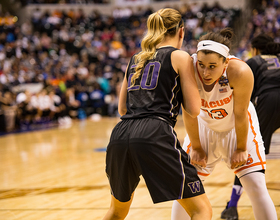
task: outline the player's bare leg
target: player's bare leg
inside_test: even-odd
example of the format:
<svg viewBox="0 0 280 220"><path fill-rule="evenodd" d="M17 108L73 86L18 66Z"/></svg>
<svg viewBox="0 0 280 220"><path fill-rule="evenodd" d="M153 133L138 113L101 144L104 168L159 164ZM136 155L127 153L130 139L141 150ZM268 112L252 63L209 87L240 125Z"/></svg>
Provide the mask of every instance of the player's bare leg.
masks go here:
<svg viewBox="0 0 280 220"><path fill-rule="evenodd" d="M190 198L183 199L177 200L180 204L186 211L192 220L211 220L212 214L212 210L211 205L206 194L204 194Z"/></svg>
<svg viewBox="0 0 280 220"><path fill-rule="evenodd" d="M127 202L121 202L115 198L115 197L111 195L111 202L110 207L108 211L104 217L103 220L120 220L125 219L129 211L132 201L134 193L133 193L130 200Z"/></svg>

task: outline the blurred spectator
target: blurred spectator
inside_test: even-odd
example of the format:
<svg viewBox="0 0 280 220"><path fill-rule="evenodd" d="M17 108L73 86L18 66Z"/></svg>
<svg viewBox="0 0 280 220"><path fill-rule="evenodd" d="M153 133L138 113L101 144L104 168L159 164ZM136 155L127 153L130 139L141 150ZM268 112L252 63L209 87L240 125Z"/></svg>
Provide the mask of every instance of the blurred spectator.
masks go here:
<svg viewBox="0 0 280 220"><path fill-rule="evenodd" d="M15 102L15 98L13 93L10 91L5 91L1 97L0 98L0 102L1 108L3 112L5 121L5 130L8 132L13 131L15 128L17 121L17 112L18 108Z"/></svg>
<svg viewBox="0 0 280 220"><path fill-rule="evenodd" d="M35 117L37 113L37 109L32 106L31 103L31 94L28 89L23 92L21 92L17 95L16 100L16 102L18 106L19 116L20 117L19 122L21 128L24 129L28 129L31 124L31 123L35 121Z"/></svg>
<svg viewBox="0 0 280 220"><path fill-rule="evenodd" d="M252 57L252 55L250 52L251 48L250 47L250 43L251 39L259 35L260 34L264 33L276 40L274 41L280 43L280 17L279 0L272 1L268 0L262 0L260 6L257 4L253 6L255 7L252 13L252 17L246 29L244 36L239 44L239 47L237 51L237 56L245 61Z"/></svg>
<svg viewBox="0 0 280 220"><path fill-rule="evenodd" d="M93 90L90 94L91 108L92 106L93 110L92 113L94 114L96 113L102 115L104 115L105 111L104 113L105 102L104 99L105 95L103 91L101 89L100 85L98 83L94 83L93 86Z"/></svg>
<svg viewBox="0 0 280 220"><path fill-rule="evenodd" d="M71 88L67 88L65 98L65 103L67 114L68 115L72 118L77 118L78 114L78 110L80 106L80 102L75 98L75 90L72 86Z"/></svg>

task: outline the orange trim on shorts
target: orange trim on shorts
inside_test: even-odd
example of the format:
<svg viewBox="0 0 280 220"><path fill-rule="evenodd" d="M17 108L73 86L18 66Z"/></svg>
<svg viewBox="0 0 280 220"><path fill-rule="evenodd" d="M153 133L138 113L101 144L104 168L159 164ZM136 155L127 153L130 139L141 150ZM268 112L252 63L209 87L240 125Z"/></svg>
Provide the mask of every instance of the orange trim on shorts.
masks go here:
<svg viewBox="0 0 280 220"><path fill-rule="evenodd" d="M264 164L266 164L266 162L257 162L259 163L250 164L252 165L242 167L234 172L235 174L245 169L256 166L261 165L262 165L262 166L264 170Z"/></svg>
<svg viewBox="0 0 280 220"><path fill-rule="evenodd" d="M267 163L263 161L260 154L259 150L259 146L257 141L256 140L256 135L257 135L253 126L251 115L249 111L248 112L248 113L250 125L251 130L254 136L253 142L255 143L256 147L256 152L260 161L260 162L252 164L248 166L244 166L234 172L235 174L245 169L256 166L261 165L263 170L264 168L265 170L264 165Z"/></svg>
<svg viewBox="0 0 280 220"><path fill-rule="evenodd" d="M197 172L198 175L205 176L209 176L211 174L200 173L202 172Z"/></svg>
<svg viewBox="0 0 280 220"><path fill-rule="evenodd" d="M191 145L191 142L187 147L186 153L189 154Z"/></svg>
<svg viewBox="0 0 280 220"><path fill-rule="evenodd" d="M259 150L259 146L257 141L256 140L256 133L253 126L251 115L249 111L248 112L249 120L251 129L254 135L254 139L253 140L256 146L256 151L259 159L262 166L262 169L264 169L264 163L261 157Z"/></svg>

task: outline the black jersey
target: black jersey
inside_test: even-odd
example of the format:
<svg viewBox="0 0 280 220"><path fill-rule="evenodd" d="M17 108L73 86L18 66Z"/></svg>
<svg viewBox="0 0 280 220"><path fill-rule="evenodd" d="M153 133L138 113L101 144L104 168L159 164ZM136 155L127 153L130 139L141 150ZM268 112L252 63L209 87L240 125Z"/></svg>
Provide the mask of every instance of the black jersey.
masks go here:
<svg viewBox="0 0 280 220"><path fill-rule="evenodd" d="M280 90L280 67L279 56L271 55L258 55L248 60L247 63L251 68L253 72L254 76L254 87L251 99L254 103L256 97L263 93L264 93L270 90L274 90L276 89Z"/></svg>
<svg viewBox="0 0 280 220"><path fill-rule="evenodd" d="M177 49L173 47L169 46L157 49L154 58L146 62L140 76L136 80L134 85L131 84L131 78L135 72L135 68L136 66L134 61L135 56L132 57L128 66L127 73L128 88L127 89L127 103L126 101L127 113L120 119L127 119L149 117L162 118L168 121L174 127L178 116L183 98L180 83L180 78L178 73L176 73L172 66L171 59L171 53Z"/></svg>

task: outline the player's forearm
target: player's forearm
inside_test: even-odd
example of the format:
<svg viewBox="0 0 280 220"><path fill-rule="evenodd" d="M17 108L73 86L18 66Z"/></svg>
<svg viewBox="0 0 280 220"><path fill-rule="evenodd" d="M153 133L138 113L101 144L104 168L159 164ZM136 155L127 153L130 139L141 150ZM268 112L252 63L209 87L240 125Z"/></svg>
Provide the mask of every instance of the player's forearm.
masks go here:
<svg viewBox="0 0 280 220"><path fill-rule="evenodd" d="M191 117L190 115L183 110L183 118L185 127L191 142L191 144L194 149L202 147L201 146L199 136L198 122L196 118Z"/></svg>
<svg viewBox="0 0 280 220"><path fill-rule="evenodd" d="M239 116L237 115L235 115L235 126L237 141L237 149L240 150L244 150L244 152L247 148L247 142L248 128L249 124L248 119L248 115L246 114L245 116L244 114Z"/></svg>

